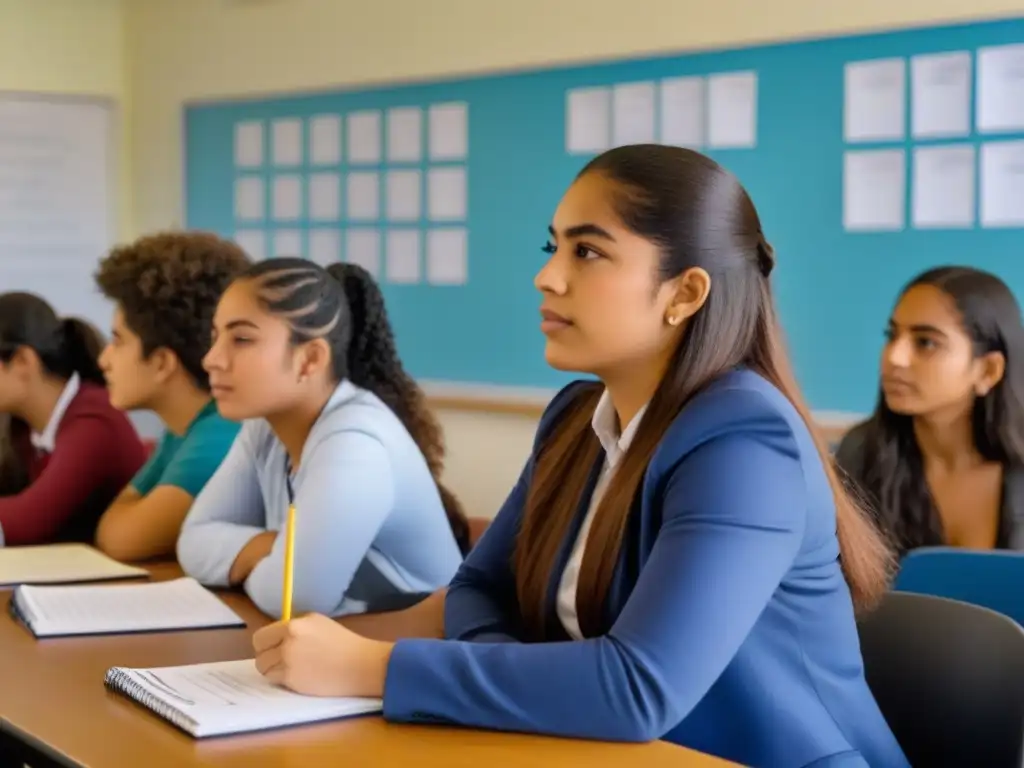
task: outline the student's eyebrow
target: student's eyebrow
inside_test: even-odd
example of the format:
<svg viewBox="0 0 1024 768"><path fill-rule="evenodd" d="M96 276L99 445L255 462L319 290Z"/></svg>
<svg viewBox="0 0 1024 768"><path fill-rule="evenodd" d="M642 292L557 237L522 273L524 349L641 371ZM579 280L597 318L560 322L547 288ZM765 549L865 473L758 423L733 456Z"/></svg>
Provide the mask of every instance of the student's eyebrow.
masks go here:
<svg viewBox="0 0 1024 768"><path fill-rule="evenodd" d="M225 330L229 330L245 327L255 329L259 329L256 323L246 319L236 319L228 322L224 325Z"/></svg>
<svg viewBox="0 0 1024 768"><path fill-rule="evenodd" d="M584 236L592 236L615 242L615 238L611 234L601 227L592 223L585 223L566 228L564 232L565 236L569 238L576 238ZM548 227L549 233L554 237L558 237L553 225Z"/></svg>
<svg viewBox="0 0 1024 768"><path fill-rule="evenodd" d="M947 334L937 327L929 324L913 324L907 327L913 333L933 335L947 338ZM893 320L889 320L889 329L898 329L900 325Z"/></svg>

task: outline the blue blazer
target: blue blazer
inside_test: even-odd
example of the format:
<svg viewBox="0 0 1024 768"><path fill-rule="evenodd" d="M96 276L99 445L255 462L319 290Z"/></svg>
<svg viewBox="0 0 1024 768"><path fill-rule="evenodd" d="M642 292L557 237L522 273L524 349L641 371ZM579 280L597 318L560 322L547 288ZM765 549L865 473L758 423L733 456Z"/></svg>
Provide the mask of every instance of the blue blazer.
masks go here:
<svg viewBox="0 0 1024 768"><path fill-rule="evenodd" d="M660 738L746 765L785 768L852 766L905 768L909 765L866 685L850 593L840 569L833 494L809 431L793 406L771 383L747 369L723 375L687 405L668 428L651 461L634 504L607 608L613 626L606 636L574 642L561 633L544 643L521 643L511 556L532 473L532 457L500 513L458 572L448 591L445 612L446 640L404 640L394 646L386 679L383 714L392 721L441 723L584 738L641 742ZM534 452L579 389L578 382L557 395L542 419ZM585 497L561 552L564 565L589 504ZM550 593L550 627L559 628L554 600L561 566L555 570Z"/></svg>

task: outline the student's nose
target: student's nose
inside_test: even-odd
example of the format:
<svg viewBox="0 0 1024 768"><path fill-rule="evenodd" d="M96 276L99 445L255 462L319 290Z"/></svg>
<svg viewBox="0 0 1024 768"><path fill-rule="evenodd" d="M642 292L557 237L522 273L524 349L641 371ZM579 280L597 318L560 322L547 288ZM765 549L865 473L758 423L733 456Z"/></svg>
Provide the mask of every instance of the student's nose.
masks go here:
<svg viewBox="0 0 1024 768"><path fill-rule="evenodd" d="M912 356L912 350L910 340L904 336L899 336L888 342L885 349L884 358L887 364L894 368L905 368L909 366Z"/></svg>
<svg viewBox="0 0 1024 768"><path fill-rule="evenodd" d="M534 283L536 288L543 293L549 293L557 295L564 295L568 287L568 277L564 258L557 249L539 271L535 277Z"/></svg>
<svg viewBox="0 0 1024 768"><path fill-rule="evenodd" d="M209 350L202 360L202 367L208 372L215 370L223 369L223 355L220 349L220 345L219 341L214 341Z"/></svg>
<svg viewBox="0 0 1024 768"><path fill-rule="evenodd" d="M110 343L104 346L98 360L99 369L105 373L109 370L109 356L111 348Z"/></svg>

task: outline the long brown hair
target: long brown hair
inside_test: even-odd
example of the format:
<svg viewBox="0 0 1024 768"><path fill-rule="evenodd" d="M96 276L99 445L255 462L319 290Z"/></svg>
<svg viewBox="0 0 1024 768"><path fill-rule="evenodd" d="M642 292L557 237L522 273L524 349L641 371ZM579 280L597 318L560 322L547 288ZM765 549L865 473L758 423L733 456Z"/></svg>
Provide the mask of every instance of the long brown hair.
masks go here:
<svg viewBox="0 0 1024 768"><path fill-rule="evenodd" d="M605 600L616 569L630 510L648 465L665 432L686 404L717 377L741 365L751 368L776 386L792 402L812 433L835 498L841 564L856 607L871 606L887 588L893 562L888 545L865 512L839 481L826 445L814 430L784 349L768 278L775 255L763 236L757 212L739 180L709 158L689 150L658 145L633 145L613 149L592 160L580 174L597 173L609 180L616 190L615 209L622 222L632 231L662 247L659 280L669 280L696 266L712 275L712 286L704 306L690 319L668 369L643 416L634 439L609 484L596 513L581 566L577 594L577 611L583 636L595 637L608 631ZM601 447L590 423L602 386L582 387L538 452L514 556L517 596L528 638L545 639L549 588L561 549L570 529Z"/></svg>

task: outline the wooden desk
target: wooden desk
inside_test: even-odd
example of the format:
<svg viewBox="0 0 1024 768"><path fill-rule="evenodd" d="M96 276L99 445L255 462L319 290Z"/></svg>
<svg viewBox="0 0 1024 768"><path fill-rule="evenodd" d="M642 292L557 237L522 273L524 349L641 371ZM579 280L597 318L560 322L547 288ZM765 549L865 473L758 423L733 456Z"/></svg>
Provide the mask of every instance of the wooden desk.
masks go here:
<svg viewBox="0 0 1024 768"><path fill-rule="evenodd" d="M7 614L10 592L0 592L0 727L60 765L106 768L110 766L142 766L146 768L183 768L202 765L247 768L277 768L307 766L394 766L424 768L498 768L528 764L532 768L585 765L592 768L640 763L650 768L725 768L732 764L661 742L647 745L617 745L424 726L392 725L373 717L201 741L196 741L125 697L107 691L102 680L110 666L151 667L251 658L250 634L268 621L243 595L224 593L223 599L247 621L248 629L220 630L101 637L36 640ZM177 566L161 565L151 568L155 580L180 576Z"/></svg>

